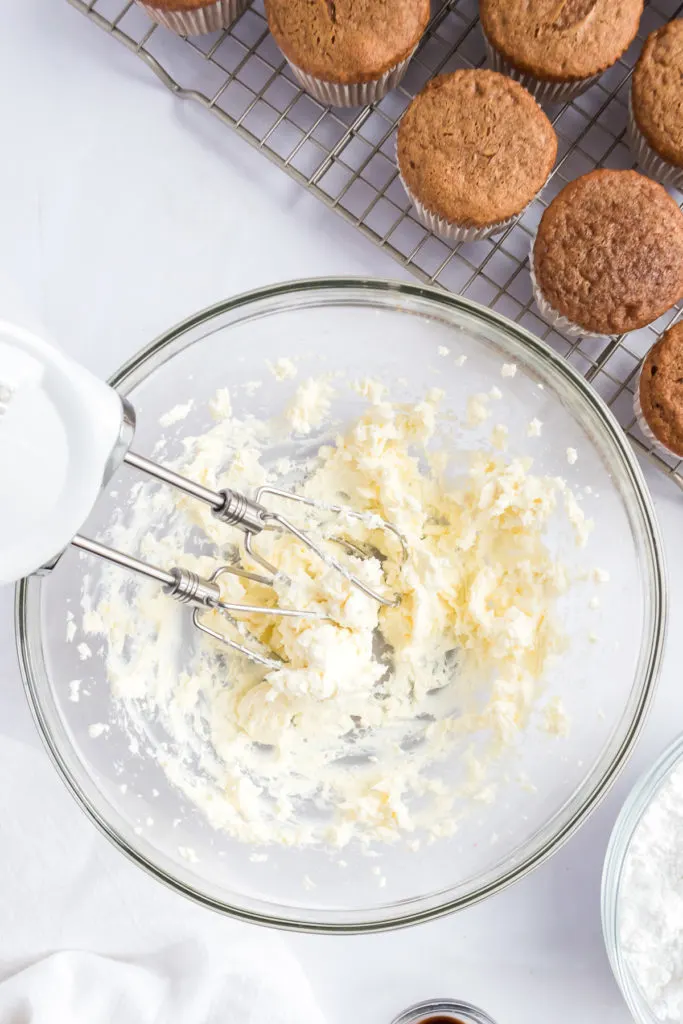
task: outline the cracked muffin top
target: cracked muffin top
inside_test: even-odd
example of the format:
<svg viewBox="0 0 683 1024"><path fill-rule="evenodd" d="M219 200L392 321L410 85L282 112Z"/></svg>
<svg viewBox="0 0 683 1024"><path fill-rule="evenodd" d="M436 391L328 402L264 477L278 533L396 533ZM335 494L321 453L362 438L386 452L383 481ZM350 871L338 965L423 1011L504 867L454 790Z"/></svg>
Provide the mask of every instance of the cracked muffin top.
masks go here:
<svg viewBox="0 0 683 1024"><path fill-rule="evenodd" d="M305 72L322 80L345 84L372 81L410 56L426 29L430 14L430 0L264 0L270 30L283 53L290 62Z"/></svg>
<svg viewBox="0 0 683 1024"><path fill-rule="evenodd" d="M554 81L569 81L593 76L613 65L635 39L643 9L643 0L524 0L480 0L480 13L482 28L490 43L517 68L539 78Z"/></svg>
<svg viewBox="0 0 683 1024"><path fill-rule="evenodd" d="M433 79L412 102L399 126L397 147L400 172L408 191L431 212L460 225L485 226L507 219L521 212L543 186L553 166L557 150L557 136L546 115L525 87L505 76L489 70L461 70Z"/></svg>

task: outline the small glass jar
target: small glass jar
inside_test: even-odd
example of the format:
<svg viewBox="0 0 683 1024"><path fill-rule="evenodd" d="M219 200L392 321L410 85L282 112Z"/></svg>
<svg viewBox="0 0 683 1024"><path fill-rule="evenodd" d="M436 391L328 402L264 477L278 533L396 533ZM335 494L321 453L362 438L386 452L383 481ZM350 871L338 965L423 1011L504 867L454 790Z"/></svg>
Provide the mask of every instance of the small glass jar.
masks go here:
<svg viewBox="0 0 683 1024"><path fill-rule="evenodd" d="M483 1010L469 1003L459 1000L443 998L445 999L431 999L415 1004L404 1011L393 1020L392 1024L497 1024L494 1020Z"/></svg>

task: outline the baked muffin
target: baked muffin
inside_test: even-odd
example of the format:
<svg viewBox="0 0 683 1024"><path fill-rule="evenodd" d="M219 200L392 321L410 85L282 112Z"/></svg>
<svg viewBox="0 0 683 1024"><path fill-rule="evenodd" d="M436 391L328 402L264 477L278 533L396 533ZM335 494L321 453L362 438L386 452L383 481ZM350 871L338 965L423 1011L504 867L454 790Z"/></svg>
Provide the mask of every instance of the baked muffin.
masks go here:
<svg viewBox="0 0 683 1024"><path fill-rule="evenodd" d="M137 0L138 3L154 21L181 35L200 35L228 28L248 7L252 0L187 0Z"/></svg>
<svg viewBox="0 0 683 1024"><path fill-rule="evenodd" d="M302 87L322 103L343 107L369 104L377 101L400 82L428 24L430 13L430 0L264 0L270 30Z"/></svg>
<svg viewBox="0 0 683 1024"><path fill-rule="evenodd" d="M642 366L635 397L635 413L642 431L655 446L683 458L683 323L677 323L665 333L649 352Z"/></svg>
<svg viewBox="0 0 683 1024"><path fill-rule="evenodd" d="M602 73L619 59L635 38L643 9L643 0L486 0L480 0L480 17L490 62L494 69L510 75L526 86L539 101L567 102L585 91Z"/></svg>
<svg viewBox="0 0 683 1024"><path fill-rule="evenodd" d="M629 118L629 136L632 152L641 169L664 184L683 188L683 106L681 102L681 82L683 78L683 20L678 19L667 24L649 35L633 73Z"/></svg>
<svg viewBox="0 0 683 1024"><path fill-rule="evenodd" d="M546 321L567 333L610 336L638 329L652 322L683 297L683 213L661 185L634 171L596 170L569 183L554 199L543 214L532 249L531 269L536 301Z"/></svg>
<svg viewBox="0 0 683 1024"><path fill-rule="evenodd" d="M422 223L449 242L482 239L508 226L523 211L544 185L556 159L557 138L551 123L533 98L518 82L489 70L461 70L435 78L415 97L399 124L397 144L400 177Z"/></svg>

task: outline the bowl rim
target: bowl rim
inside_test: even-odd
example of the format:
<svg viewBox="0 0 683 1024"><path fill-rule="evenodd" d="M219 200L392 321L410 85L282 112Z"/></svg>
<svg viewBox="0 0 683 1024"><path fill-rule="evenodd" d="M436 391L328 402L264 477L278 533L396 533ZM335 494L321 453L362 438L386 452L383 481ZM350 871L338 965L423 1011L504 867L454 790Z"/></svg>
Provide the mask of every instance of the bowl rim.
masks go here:
<svg viewBox="0 0 683 1024"><path fill-rule="evenodd" d="M432 286L380 278L334 276L293 280L252 290L214 304L182 320L141 349L107 379L111 387L134 386L141 368L162 351L170 358L175 354L174 344L188 332L220 316L262 302L310 293L337 292L340 298L353 292L386 293L424 299L471 317L507 335L542 360L577 391L599 417L607 438L618 451L644 529L642 534L652 611L652 629L643 668L643 680L630 724L602 775L587 789L567 821L530 853L480 888L449 899L444 891L437 903L421 908L409 907L406 900L376 908L377 915L367 922L324 919L296 920L221 902L168 873L123 838L97 809L72 774L54 738L34 686L27 620L29 579L20 580L15 587L15 633L17 653L25 693L36 726L51 759L65 785L93 823L128 858L171 889L204 906L240 920L295 932L353 934L392 930L425 922L469 907L522 878L562 846L604 798L628 759L651 705L661 665L667 620L667 591L663 546L653 503L637 458L613 413L583 376L548 345L518 324L476 302Z"/></svg>
<svg viewBox="0 0 683 1024"><path fill-rule="evenodd" d="M601 881L601 916L604 942L612 971L632 1016L643 1024L655 1024L657 1019L646 1001L630 971L623 954L618 929L619 901L622 878L630 846L644 815L674 770L683 763L683 734L679 734L673 741L668 744L655 760L637 779L623 803L610 835L604 860Z"/></svg>

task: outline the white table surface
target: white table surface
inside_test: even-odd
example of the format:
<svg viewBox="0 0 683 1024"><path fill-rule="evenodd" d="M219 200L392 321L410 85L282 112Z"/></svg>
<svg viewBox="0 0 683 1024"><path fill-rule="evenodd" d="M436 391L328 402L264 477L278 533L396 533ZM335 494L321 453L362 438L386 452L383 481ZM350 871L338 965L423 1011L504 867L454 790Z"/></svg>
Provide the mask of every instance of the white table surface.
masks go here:
<svg viewBox="0 0 683 1024"><path fill-rule="evenodd" d="M400 277L395 264L203 111L178 102L133 58L61 0L5 0L0 38L0 125L4 136L0 164L0 277L17 281L54 337L91 369L104 376L164 328L208 304L244 290L288 278L338 273ZM481 1004L503 1024L525 1024L529 1021L625 1023L630 1019L610 972L602 942L599 903L601 865L610 830L629 787L681 728L680 666L683 652L683 572L683 495L649 467L647 472L664 532L671 583L671 627L656 704L628 767L600 808L560 852L520 883L477 907L431 924L391 934L343 938L288 936L285 940L300 959L330 1024L385 1022L410 1001L448 993ZM14 654L11 591L0 589L0 961L4 970L48 950L76 948L123 955L151 949L169 929L207 929L214 943L244 926L215 917L146 877L108 844L82 815L48 763L26 707Z"/></svg>

